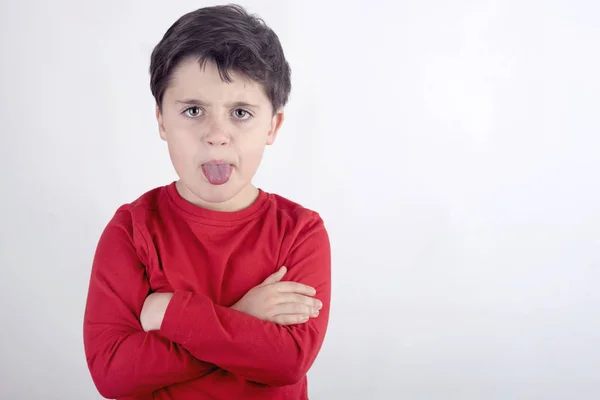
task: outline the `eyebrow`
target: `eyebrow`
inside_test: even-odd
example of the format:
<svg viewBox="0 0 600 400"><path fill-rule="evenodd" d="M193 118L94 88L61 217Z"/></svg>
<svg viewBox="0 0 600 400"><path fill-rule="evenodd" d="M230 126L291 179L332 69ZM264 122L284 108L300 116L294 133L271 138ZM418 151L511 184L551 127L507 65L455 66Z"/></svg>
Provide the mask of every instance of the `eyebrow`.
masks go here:
<svg viewBox="0 0 600 400"><path fill-rule="evenodd" d="M211 104L198 99L186 99L182 100L176 100L176 103L180 104L191 105L201 106L205 106L209 107ZM260 109L259 105L249 103L241 101L236 102L228 103L227 102L226 107L230 108L237 107L244 107Z"/></svg>

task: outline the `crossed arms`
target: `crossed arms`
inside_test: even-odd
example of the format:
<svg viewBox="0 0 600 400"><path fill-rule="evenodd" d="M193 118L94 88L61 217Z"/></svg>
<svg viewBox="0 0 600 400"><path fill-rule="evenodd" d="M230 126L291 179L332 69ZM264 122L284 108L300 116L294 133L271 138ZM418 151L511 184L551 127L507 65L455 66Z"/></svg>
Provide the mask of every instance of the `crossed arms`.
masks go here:
<svg viewBox="0 0 600 400"><path fill-rule="evenodd" d="M201 293L178 291L171 293L152 293L140 256L133 243L134 227L129 212L119 211L105 229L98 244L92 270L84 320L84 343L88 365L94 382L101 395L107 398L142 396L171 385L200 378L220 367L247 380L274 386L291 385L303 379L316 358L323 342L328 322L331 285L329 239L322 225L312 228L292 249L285 261L287 267L266 278L262 284L252 289L232 307L220 306Z"/></svg>

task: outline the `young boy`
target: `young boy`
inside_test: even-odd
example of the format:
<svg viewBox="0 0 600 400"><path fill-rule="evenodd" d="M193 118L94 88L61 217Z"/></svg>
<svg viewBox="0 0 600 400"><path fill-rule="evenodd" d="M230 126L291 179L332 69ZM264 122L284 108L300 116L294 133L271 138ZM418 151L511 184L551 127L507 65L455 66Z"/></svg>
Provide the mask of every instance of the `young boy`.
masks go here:
<svg viewBox="0 0 600 400"><path fill-rule="evenodd" d="M322 346L328 322L331 284L329 238L318 214L280 196L257 189L251 182L261 160L265 146L273 143L284 119L283 109L290 91L290 70L276 34L261 21L237 6L217 6L200 9L183 16L170 28L152 53L150 71L160 137L166 141L179 181L150 191L135 201L119 208L100 238L93 264L84 320L84 340L87 362L95 385L103 397L123 399L307 399L307 373Z"/></svg>

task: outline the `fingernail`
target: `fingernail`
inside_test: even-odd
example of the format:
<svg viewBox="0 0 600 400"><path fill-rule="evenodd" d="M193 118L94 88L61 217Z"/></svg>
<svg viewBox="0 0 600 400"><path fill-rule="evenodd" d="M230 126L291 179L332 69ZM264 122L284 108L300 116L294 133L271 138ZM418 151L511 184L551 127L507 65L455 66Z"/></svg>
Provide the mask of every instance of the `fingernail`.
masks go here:
<svg viewBox="0 0 600 400"><path fill-rule="evenodd" d="M319 311L316 311L312 313L313 317L317 317L319 315Z"/></svg>
<svg viewBox="0 0 600 400"><path fill-rule="evenodd" d="M308 321L309 317L305 315L305 317L304 315L301 319L302 322L304 322Z"/></svg>

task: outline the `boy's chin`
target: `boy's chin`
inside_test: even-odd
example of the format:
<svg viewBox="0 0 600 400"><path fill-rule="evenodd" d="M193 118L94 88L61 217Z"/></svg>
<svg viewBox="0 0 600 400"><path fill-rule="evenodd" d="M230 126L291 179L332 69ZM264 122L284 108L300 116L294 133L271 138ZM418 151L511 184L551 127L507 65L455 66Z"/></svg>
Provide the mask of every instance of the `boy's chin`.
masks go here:
<svg viewBox="0 0 600 400"><path fill-rule="evenodd" d="M230 185L229 182L221 185L215 185L208 183L203 183L198 194L201 199L205 202L210 203L216 205L229 202L233 200L237 195L241 191Z"/></svg>

